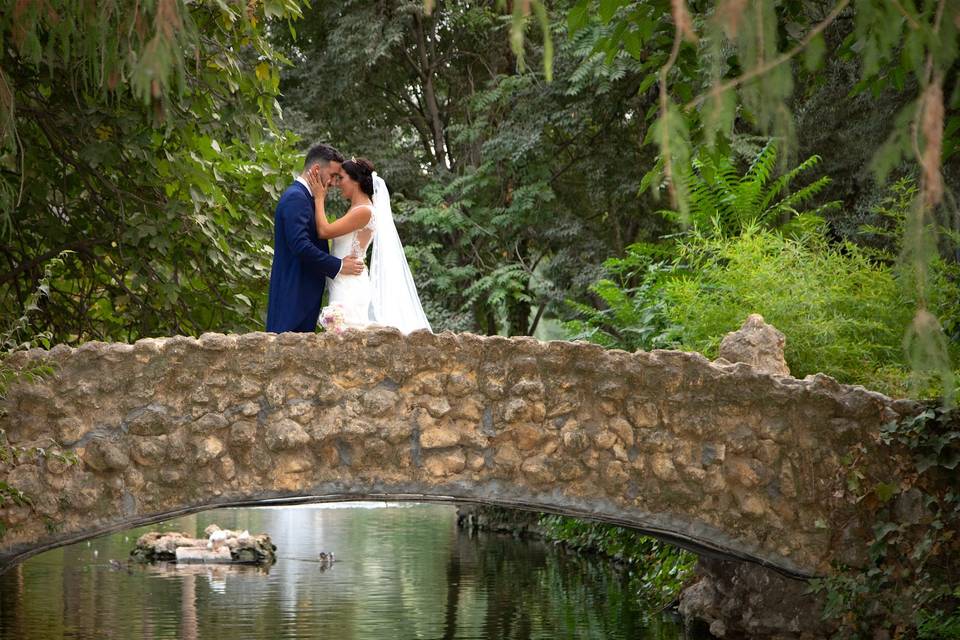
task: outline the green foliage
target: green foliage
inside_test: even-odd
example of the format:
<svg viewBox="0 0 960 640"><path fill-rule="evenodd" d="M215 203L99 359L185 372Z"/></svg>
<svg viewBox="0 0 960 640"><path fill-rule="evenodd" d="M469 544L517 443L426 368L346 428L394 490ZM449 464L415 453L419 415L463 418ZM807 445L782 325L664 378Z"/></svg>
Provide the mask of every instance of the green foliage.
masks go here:
<svg viewBox="0 0 960 640"><path fill-rule="evenodd" d="M830 181L826 175L792 192L789 186L799 175L814 168L820 161L820 156L812 156L797 166L774 179L777 160L777 144L771 140L758 153L742 176L728 154L715 154L703 149L689 170L684 170L684 180L689 197L689 213L685 216L678 212L665 212L677 222L686 222L705 233L715 231L724 234L736 234L751 226L758 225L767 227L782 226L787 233L808 230L823 223L822 213L840 206L840 202L830 202L808 210L801 208L816 198Z"/></svg>
<svg viewBox="0 0 960 640"><path fill-rule="evenodd" d="M705 229L698 226L677 238L675 245L634 245L622 257L605 262L606 276L590 287L599 299L597 305L569 302L577 317L565 325L572 337L627 350L675 347L699 351L713 358L724 334L736 330L749 314L758 313L786 334L786 359L796 377L823 371L843 382L862 384L895 396L950 394L952 387L944 388L942 372L920 368L904 349L903 336L912 319L913 290L896 256L903 221L916 189L907 182L895 184L890 197L877 207L875 225L865 229L867 245L836 244L825 238L823 224L799 224L803 220L816 221L815 215L798 216L777 230L760 227L777 186L766 192L754 184L743 189L745 206L726 205L726 216L714 216ZM957 270L950 262L938 261L931 277L930 308L945 319L943 338L952 352L958 352L957 319L960 315ZM735 202L736 186L744 181L728 171L724 178L704 171L701 202L712 203ZM714 204L698 204L693 210L706 217ZM771 162L768 151L761 152L760 161ZM753 168L747 175L763 173Z"/></svg>
<svg viewBox="0 0 960 640"><path fill-rule="evenodd" d="M690 207L686 214L678 211L660 211L664 216L675 223L690 222L699 234L713 237L740 233L755 226L779 227L783 233L801 234L818 229L824 223L819 214L838 203L828 203L811 210L797 210L800 206L815 198L830 179L822 177L794 192L781 197L798 175L816 165L819 157L813 156L795 168L776 177L776 145L769 140L755 155L744 173L740 175L732 158L703 151L697 159L676 169L685 176L683 180L690 195ZM583 339L626 350L665 348L679 344L682 330L669 316L662 289L671 274L677 273L679 264L674 261L676 245L635 244L628 247L623 258L611 258L603 264L608 276L590 285L590 291L598 297L595 306L568 300L568 305L578 316L565 324L573 339Z"/></svg>
<svg viewBox="0 0 960 640"><path fill-rule="evenodd" d="M22 314L4 331L0 335L0 350L5 353L28 348L34 343L49 349L51 337L47 334L31 334L30 329L30 316L40 311L40 304L44 299L49 298L51 282L54 278L56 273L62 269L71 252L65 251L43 264L43 274L40 279L35 290L27 297ZM0 394L2 394L2 387L0 387Z"/></svg>
<svg viewBox="0 0 960 640"><path fill-rule="evenodd" d="M612 279L604 278L591 285L590 290L600 298L598 307L569 300L568 305L578 317L564 323L571 340L586 340L611 348L617 348L629 351L668 348L675 343L680 328L670 324L665 303L660 290L663 280L676 269L648 245L636 244L628 247L624 258L611 258L604 262L604 268Z"/></svg>
<svg viewBox="0 0 960 640"><path fill-rule="evenodd" d="M902 337L911 320L912 287L905 285L896 255L903 224L916 191L907 180L894 185L890 197L878 205L866 246L830 242L819 214L835 202L808 210L799 209L815 197L828 178L819 178L783 197L794 178L816 164L816 156L776 177L776 148L769 143L758 152L743 175L738 174L731 159L704 154L690 169L692 231L676 237L674 245L632 245L622 257L604 262L606 276L590 286L597 303L568 302L577 316L565 325L571 337L627 350L679 347L715 356L720 340L752 313L759 313L787 335L786 358L796 376L825 372L843 382L864 384L894 395L906 395L910 378L910 353L904 354ZM959 318L957 276L949 263L939 262L932 297L936 312L945 318ZM926 396L952 390L936 383L934 372L920 370L913 378L914 392ZM945 325L952 339L956 329L955 319Z"/></svg>
<svg viewBox="0 0 960 640"><path fill-rule="evenodd" d="M856 463L856 457L849 460L849 474L858 480L850 486L857 489L857 500L875 508L876 517L866 565L858 569L843 567L832 577L814 581L813 589L826 595L826 615L839 623L838 638L873 638L877 629L886 629L896 637L937 638L960 638L960 588L955 581L960 568L960 499L955 480L957 467L960 462L960 413L929 407L917 415L884 425L880 440L893 451L907 452L909 463L900 468L889 468L884 477L865 477Z"/></svg>
<svg viewBox="0 0 960 640"><path fill-rule="evenodd" d="M908 213L904 268L913 271L915 315L905 334L913 371L939 373L948 404L954 382L950 373L950 346L927 294L937 286L927 280L935 269L937 208L944 200L943 162L957 149L960 127L951 113L960 109L960 89L949 92L949 78L956 75L960 45L960 0L947 0L903 3L884 0L839 0L830 8L807 2L752 0L718 0L714 2L607 0L580 0L567 14L572 30L599 23L611 28L595 45L611 59L622 49L638 59L655 61L647 82L659 85L660 101L646 116L651 125L645 142L658 146L659 160L641 182L641 188L667 189L682 220L686 222L695 196L680 170L703 144L714 153L739 133L758 133L776 138L789 152L796 144L791 104L796 78L822 71L827 34L841 37L840 55L860 62L860 79L850 93L872 92L875 96L888 86L916 95L888 125L889 136L876 152L871 164L878 183L905 161L913 161L921 177L921 193ZM853 28L840 19L853 17ZM794 65L803 57L804 66Z"/></svg>
<svg viewBox="0 0 960 640"><path fill-rule="evenodd" d="M29 497L20 490L7 484L6 482L0 481L0 506L6 506L8 503L16 506L31 506L32 502ZM0 531L7 531L7 526L0 524Z"/></svg>
<svg viewBox="0 0 960 640"><path fill-rule="evenodd" d="M206 330L247 330L261 327L270 257L271 210L293 167L292 137L269 133L276 114L280 56L264 36L266 22L300 15L294 0L258 2L171 2L155 3L26 3L0 18L2 87L7 89L0 150L0 205L9 223L0 239L0 323L6 325L22 315L49 259L67 252L26 332L64 343L91 339L130 340L149 335L198 334Z"/></svg>
<svg viewBox="0 0 960 640"><path fill-rule="evenodd" d="M12 325L0 334L0 418L5 414L5 409L2 405L10 385L19 381L34 382L52 374L53 370L51 365L42 361L16 370L7 365L7 360L12 353L30 348L34 346L50 347L50 339L48 334L33 334L30 330L30 316L39 311L39 303L50 294L50 283L56 270L63 267L64 253L48 262L44 267L44 274L39 283L37 288L28 298L22 315L14 321Z"/></svg>
<svg viewBox="0 0 960 640"><path fill-rule="evenodd" d="M692 577L696 556L664 542L618 526L586 521L564 516L545 515L539 520L548 538L577 550L597 552L622 562L628 566L637 596L654 610L659 611L676 600L680 591Z"/></svg>
<svg viewBox="0 0 960 640"><path fill-rule="evenodd" d="M911 321L911 301L899 284L893 268L873 261L867 253L853 244L834 246L816 231L797 238L750 227L740 237L691 235L680 244L680 259L688 266L688 273L664 283L663 292L671 322L682 328L679 342L683 347L714 356L724 334L737 328L750 313L758 313L787 335L786 360L797 377L823 371L846 383L864 384L893 395L905 396L908 371L902 348L902 334ZM953 308L958 292L955 284L944 280L936 298L941 309Z"/></svg>
<svg viewBox="0 0 960 640"><path fill-rule="evenodd" d="M951 404L956 381L949 357L960 339L960 301L945 299L942 294L960 281L960 268L955 260L942 256L957 256L958 234L928 218L926 229L916 227L915 219L908 214L918 203L918 190L914 181L904 177L892 185L889 194L874 209L876 223L862 225L861 232L879 260L897 267L898 276L905 291L915 292L925 306L938 305L935 312L939 320L923 308L914 318L904 339L905 352L912 371L912 382L915 394L931 376L940 379L946 404ZM928 246L929 258L922 260L922 271L917 268L919 257L912 255L914 242L908 241L908 236L915 236L919 233L928 239L939 238L939 246Z"/></svg>
<svg viewBox="0 0 960 640"><path fill-rule="evenodd" d="M649 137L649 141L658 144L663 158L671 158L677 153L676 144L686 145L688 157L693 147L706 140L710 147L730 135L738 117L756 130L792 144L793 120L789 105L794 89L793 61L802 54L807 73L823 69L825 45L822 34L840 18L852 17L854 26L844 40L841 54L860 60L861 78L854 91L877 93L890 84L902 91L913 77L913 90L939 85L957 62L960 2L891 3L885 0L839 0L828 10L813 3L718 0L706 3L626 0L579 0L566 14L572 33L596 23L610 27L595 48L612 60L620 50L650 63L650 83L660 82L654 75L662 68L669 71L667 84L662 87L669 98L647 117L663 121L679 103L694 128L690 137ZM893 125L889 142L879 151L875 162L881 182L903 157L915 159L911 128L917 116L917 104L911 104ZM940 130L950 129L943 142L948 152L956 147L958 129L948 121L939 123ZM947 98L947 108L960 107L960 91ZM679 46L674 65L669 64L671 48Z"/></svg>

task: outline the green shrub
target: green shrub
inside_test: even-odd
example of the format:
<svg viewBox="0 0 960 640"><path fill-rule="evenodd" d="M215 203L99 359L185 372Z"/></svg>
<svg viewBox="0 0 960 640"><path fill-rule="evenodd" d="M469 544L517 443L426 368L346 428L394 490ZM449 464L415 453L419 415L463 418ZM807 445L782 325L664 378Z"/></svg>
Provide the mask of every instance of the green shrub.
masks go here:
<svg viewBox="0 0 960 640"><path fill-rule="evenodd" d="M567 304L578 316L564 324L571 340L585 340L607 347L631 351L673 347L676 342L677 328L670 326L660 288L661 280L675 270L667 255L657 248L642 244L627 246L625 257L608 259L603 266L609 276L590 285L590 292L603 303L599 308L569 300Z"/></svg>
<svg viewBox="0 0 960 640"><path fill-rule="evenodd" d="M597 552L626 564L631 577L633 586L640 600L650 605L651 610L659 611L676 600L681 590L692 579L696 556L673 545L619 526L556 515L544 515L539 519L548 540L563 544L579 551Z"/></svg>
<svg viewBox="0 0 960 640"><path fill-rule="evenodd" d="M853 244L831 244L817 229L794 238L750 225L738 236L715 235L707 237L695 232L681 242L679 254L686 271L662 281L661 288L668 323L679 328L677 346L715 357L723 335L736 329L750 313L758 313L786 335L786 358L793 374L798 377L822 371L845 383L863 384L892 395L906 395L910 375L903 348L904 333L914 315L915 303L898 281L894 266L877 261L870 253ZM932 297L933 313L949 315L954 313L959 290L951 279L937 276ZM939 392L930 382L921 395Z"/></svg>
<svg viewBox="0 0 960 640"><path fill-rule="evenodd" d="M905 256L900 240L907 235L907 211L917 203L917 186L908 178L892 184L887 197L875 207L871 225L862 227L858 244L829 242L821 212L839 205L834 202L808 208L830 180L824 176L791 192L794 180L817 165L816 156L775 178L776 147L771 141L755 157L741 176L732 158L700 153L685 170L690 200L690 230L660 244L633 244L623 255L604 262L606 276L589 287L593 304L567 302L577 316L564 324L572 339L584 339L612 348L635 349L676 348L695 350L714 358L724 334L737 329L748 315L757 312L786 335L786 358L795 376L824 372L845 383L862 384L894 396L943 397L949 405L956 384L950 364L960 350L960 268L954 260L935 258L922 272ZM940 255L952 256L957 237L941 226ZM679 212L661 212L671 219L680 219Z"/></svg>

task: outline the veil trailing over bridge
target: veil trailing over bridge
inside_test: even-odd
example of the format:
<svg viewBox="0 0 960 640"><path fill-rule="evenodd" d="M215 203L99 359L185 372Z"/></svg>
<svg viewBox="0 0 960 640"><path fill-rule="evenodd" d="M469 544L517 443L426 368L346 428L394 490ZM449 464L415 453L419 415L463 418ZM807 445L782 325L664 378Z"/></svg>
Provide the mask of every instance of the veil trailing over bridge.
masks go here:
<svg viewBox="0 0 960 640"><path fill-rule="evenodd" d="M406 333L421 329L432 330L423 310L393 217L389 191L383 179L373 172L374 193L372 200L375 225L370 270L371 288L370 318L373 323L395 327Z"/></svg>

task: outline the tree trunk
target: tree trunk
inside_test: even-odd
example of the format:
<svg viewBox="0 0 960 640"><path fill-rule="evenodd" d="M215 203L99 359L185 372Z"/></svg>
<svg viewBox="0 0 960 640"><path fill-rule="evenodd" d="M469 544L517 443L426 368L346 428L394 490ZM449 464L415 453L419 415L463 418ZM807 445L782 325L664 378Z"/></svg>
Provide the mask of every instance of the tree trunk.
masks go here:
<svg viewBox="0 0 960 640"><path fill-rule="evenodd" d="M417 47L417 52L423 92L423 97L430 121L433 140L433 148L435 161L438 166L449 169L443 124L434 84L434 70L429 55L427 44L427 37L424 27L423 17L418 11L414 16L414 24Z"/></svg>

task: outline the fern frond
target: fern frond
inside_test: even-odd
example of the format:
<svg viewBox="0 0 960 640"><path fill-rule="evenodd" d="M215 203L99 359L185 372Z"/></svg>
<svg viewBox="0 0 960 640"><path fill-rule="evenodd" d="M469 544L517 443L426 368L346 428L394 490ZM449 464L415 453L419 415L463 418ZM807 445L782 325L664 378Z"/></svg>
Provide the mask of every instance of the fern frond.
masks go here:
<svg viewBox="0 0 960 640"><path fill-rule="evenodd" d="M771 208L779 210L788 209L794 209L818 195L832 180L827 176L824 176L789 195Z"/></svg>
<svg viewBox="0 0 960 640"><path fill-rule="evenodd" d="M739 185L733 201L733 214L738 227L743 227L752 221L759 220L763 217L763 212L759 206L763 184L756 176L752 179L744 178Z"/></svg>
<svg viewBox="0 0 960 640"><path fill-rule="evenodd" d="M775 169L777 156L777 148L775 140L771 139L753 160L743 180L757 181L761 186L766 184L769 180Z"/></svg>
<svg viewBox="0 0 960 640"><path fill-rule="evenodd" d="M821 157L817 155L813 155L796 167L779 177L771 186L762 203L762 208L767 209L782 190L788 186L790 182L800 174L816 166L821 161Z"/></svg>

